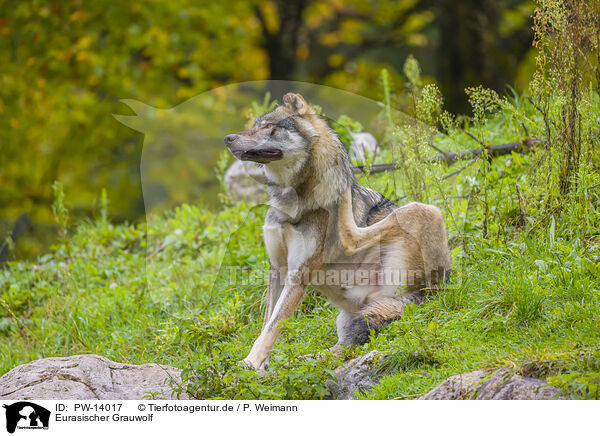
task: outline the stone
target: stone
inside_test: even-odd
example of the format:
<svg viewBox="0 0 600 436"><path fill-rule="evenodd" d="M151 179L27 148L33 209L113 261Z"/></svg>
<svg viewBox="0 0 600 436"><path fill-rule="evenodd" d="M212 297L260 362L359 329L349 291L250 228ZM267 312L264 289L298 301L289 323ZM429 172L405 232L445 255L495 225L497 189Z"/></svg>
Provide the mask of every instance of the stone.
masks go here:
<svg viewBox="0 0 600 436"><path fill-rule="evenodd" d="M181 384L180 372L177 368L152 363L137 365L114 362L102 356L89 354L64 357L53 357L37 360L15 367L0 378L0 399L9 400L128 400L155 399L178 399L177 393L171 387ZM179 399L189 399L183 391Z"/></svg>
<svg viewBox="0 0 600 436"><path fill-rule="evenodd" d="M352 159L366 164L367 156L373 157L378 155L380 151L377 141L371 133L365 132L359 133L352 133L353 139L350 148L350 155Z"/></svg>
<svg viewBox="0 0 600 436"><path fill-rule="evenodd" d="M336 382L332 380L328 380L326 384L331 393L330 399L347 400L352 400L356 394L368 392L374 386L376 377L373 370L375 364L381 360L382 356L376 349L366 354L359 356L346 362L335 370Z"/></svg>
<svg viewBox="0 0 600 436"><path fill-rule="evenodd" d="M502 368L490 374L482 369L471 372L452 376L448 378L431 391L418 399L423 400L449 400L464 399L487 400L540 400L563 399L561 390L552 386L546 386L547 382L542 379L521 376L508 368Z"/></svg>
<svg viewBox="0 0 600 436"><path fill-rule="evenodd" d="M236 159L233 163L227 170L224 175L224 184L227 188L232 198L237 201L243 201L257 204L266 203L267 199L267 188L263 170L260 165L253 162L245 161L240 161Z"/></svg>

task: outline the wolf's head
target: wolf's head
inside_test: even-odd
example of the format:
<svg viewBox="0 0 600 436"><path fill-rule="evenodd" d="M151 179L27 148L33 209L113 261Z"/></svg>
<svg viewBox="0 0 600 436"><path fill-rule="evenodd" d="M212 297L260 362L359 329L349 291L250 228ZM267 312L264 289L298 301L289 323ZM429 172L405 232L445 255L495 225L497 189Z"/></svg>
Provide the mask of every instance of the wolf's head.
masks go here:
<svg viewBox="0 0 600 436"><path fill-rule="evenodd" d="M283 99L284 103L272 111L256 119L252 129L238 133L227 135L224 140L228 148L237 159L245 161L252 161L263 164L269 164L276 161L280 161L286 166L306 159L310 151L311 143L319 137L319 133L313 125L313 119L318 118L313 110L299 94L287 93Z"/></svg>
<svg viewBox="0 0 600 436"><path fill-rule="evenodd" d="M349 157L337 134L330 128L325 120L316 114L301 95L288 92L283 99L283 103L272 111L258 118L250 130L226 136L224 140L227 146L237 159L256 162L264 165L264 171L269 189L270 204L275 205L289 215L296 215L303 210L313 210L336 201L344 190L353 179Z"/></svg>

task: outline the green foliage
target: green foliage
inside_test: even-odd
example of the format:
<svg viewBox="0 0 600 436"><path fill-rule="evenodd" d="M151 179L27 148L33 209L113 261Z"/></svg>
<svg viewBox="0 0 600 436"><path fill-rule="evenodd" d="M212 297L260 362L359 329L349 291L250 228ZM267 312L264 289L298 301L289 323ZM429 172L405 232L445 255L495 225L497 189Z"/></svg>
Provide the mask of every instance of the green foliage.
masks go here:
<svg viewBox="0 0 600 436"><path fill-rule="evenodd" d="M421 69L419 64L412 54L407 57L407 58L404 64L403 71L408 80L411 87L418 88L420 85L421 73Z"/></svg>
<svg viewBox="0 0 600 436"><path fill-rule="evenodd" d="M252 102L252 106L250 111L247 115L248 121L249 123L253 123L256 118L261 116L269 112L275 108L277 104L277 100L271 100L271 96L270 92L266 92L262 102L260 103Z"/></svg>
<svg viewBox="0 0 600 436"><path fill-rule="evenodd" d="M65 205L65 195L63 186L59 181L55 181L52 186L54 197L52 208L53 213L56 221L59 226L61 234L61 242L64 244L69 224L69 213Z"/></svg>
<svg viewBox="0 0 600 436"><path fill-rule="evenodd" d="M381 71L381 79L384 99L386 120L388 124L388 126L392 126L393 124L391 112L392 108L391 107L391 87L388 70L384 68Z"/></svg>
<svg viewBox="0 0 600 436"><path fill-rule="evenodd" d="M330 368L337 360L322 354L318 356L298 356L295 345L285 341L281 347L282 354L273 357L269 371L264 374L258 374L241 366L239 362L248 350L238 344L232 344L229 336L221 342L216 341L207 343L205 348L198 350L180 363L187 368L183 373L183 384L176 387L179 392L186 392L198 399L322 399L328 392L325 386L327 380L334 378L334 373ZM203 335L202 340L210 339L210 335Z"/></svg>
<svg viewBox="0 0 600 436"><path fill-rule="evenodd" d="M416 118L423 123L430 125L435 125L442 108L443 100L439 89L434 84L427 84L421 91L416 102Z"/></svg>
<svg viewBox="0 0 600 436"><path fill-rule="evenodd" d="M0 184L0 236L3 240L18 216L25 213L33 223L32 235L17 240L16 258L39 255L54 241L56 230L48 205L52 202L52 183L59 179L69 194L72 216L82 218L94 212L103 188L112 200L107 213L118 221L139 219L145 212L138 178L143 136L115 121L112 115L124 112L120 99L134 99L162 109L175 106L211 89L227 84L270 79L292 79L319 83L377 99L380 91L374 85L384 67L388 89L400 82L407 50L418 52L426 66L420 80L427 83L437 64L449 64L438 53L455 53L438 49L449 41L437 38L440 29L454 28L459 21L442 9L421 1L361 0L278 1L269 0L202 2L150 0L141 4L103 0L84 3L43 0L29 1L7 0L0 3L0 58L2 86L0 90ZM478 22L488 22L474 40L486 41L486 65L499 66L477 77L499 76L498 86L513 79L517 65L523 64L518 76L528 78L527 43L522 43L531 10L531 0L495 2L493 7L463 0L455 9L472 11ZM203 159L203 166L171 173L170 181L176 183L184 176L216 194L217 181L212 175L216 157ZM403 94L388 94L385 99L388 108L406 98ZM255 114L267 109L267 98ZM219 105L219 101L210 101L204 109ZM515 41L526 49L513 50ZM299 17L297 22L289 23L290 17Z"/></svg>
<svg viewBox="0 0 600 436"><path fill-rule="evenodd" d="M219 159L215 168L216 177L221 185L224 185L224 177L227 170L231 161L231 154L228 150L224 150L219 156Z"/></svg>
<svg viewBox="0 0 600 436"><path fill-rule="evenodd" d="M392 159L402 163L400 169L402 177L393 179L396 189L405 194L402 198L424 202L430 201L429 194L432 190L432 185L441 182L440 167L434 163L423 165L423 161L436 148L431 146L437 133L435 126L442 107L442 99L436 86L431 83L421 88L420 67L417 60L411 55L406 59L404 71L409 81L409 92L411 103L406 112L414 117L408 117L404 114L392 110L388 102L384 100L384 107L387 125L384 141L389 144L392 155ZM391 93L388 80L383 80L383 91L385 97Z"/></svg>
<svg viewBox="0 0 600 436"><path fill-rule="evenodd" d="M129 181L139 166L141 137L115 121L111 114L123 111L118 99L132 97L159 107L174 105L203 91L215 83L215 77L226 75L231 82L266 78L260 47L250 44L243 50L238 49L258 36L247 19L214 20L234 10L242 14L252 14L252 5L238 0L199 5L182 2L166 3L158 1L135 4L100 1L78 4L42 0L33 2L7 1L0 3L0 60L3 86L0 90L0 164L3 189L0 195L2 217L15 217L25 211L35 223L51 223L52 217L47 206L52 200L51 184L59 179L70 194L74 215L80 216L89 212L102 187L106 187L112 199L111 212L130 219L140 216L139 187Z"/></svg>
<svg viewBox="0 0 600 436"><path fill-rule="evenodd" d="M352 133L358 133L363 131L363 127L361 123L345 115L342 115L331 125L338 134L342 143L348 152L353 141Z"/></svg>
<svg viewBox="0 0 600 436"><path fill-rule="evenodd" d="M102 224L107 225L108 223L108 209L109 203L106 189L102 188L101 192L100 207L100 220Z"/></svg>
<svg viewBox="0 0 600 436"><path fill-rule="evenodd" d="M579 373L568 373L549 377L548 379L549 385L557 387L563 390L567 395L569 399L577 399L596 400L600 399L600 372L583 374Z"/></svg>
<svg viewBox="0 0 600 436"><path fill-rule="evenodd" d="M538 49L537 63L539 67L530 85L532 100L543 118L547 152L539 167L541 173L549 176L543 185L546 190L545 204L548 214L553 214L569 208L569 195L572 190L576 190L580 180L580 165L588 165L593 159L597 165L597 150L599 145L597 112L600 84L600 7L597 1L581 2L574 0L563 0L559 1L539 0L534 16L535 45Z"/></svg>
<svg viewBox="0 0 600 436"><path fill-rule="evenodd" d="M466 92L469 97L469 101L474 115L474 120L476 123L480 123L485 120L488 114L492 113L500 107L500 99L497 93L492 90L480 86L472 88L467 88Z"/></svg>

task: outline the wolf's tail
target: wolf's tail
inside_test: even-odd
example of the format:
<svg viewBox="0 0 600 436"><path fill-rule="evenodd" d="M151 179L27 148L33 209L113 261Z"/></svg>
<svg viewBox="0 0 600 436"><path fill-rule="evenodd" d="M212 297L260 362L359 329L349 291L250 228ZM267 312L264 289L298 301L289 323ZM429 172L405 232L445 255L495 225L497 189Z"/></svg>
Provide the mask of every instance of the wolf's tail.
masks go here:
<svg viewBox="0 0 600 436"><path fill-rule="evenodd" d="M343 328L341 342L346 345L353 346L364 344L368 341L372 330L376 333L381 329L401 317L406 305L412 302L419 304L422 300L422 294L416 293L412 296L400 296L387 298L375 301L360 311L358 315L350 320Z"/></svg>

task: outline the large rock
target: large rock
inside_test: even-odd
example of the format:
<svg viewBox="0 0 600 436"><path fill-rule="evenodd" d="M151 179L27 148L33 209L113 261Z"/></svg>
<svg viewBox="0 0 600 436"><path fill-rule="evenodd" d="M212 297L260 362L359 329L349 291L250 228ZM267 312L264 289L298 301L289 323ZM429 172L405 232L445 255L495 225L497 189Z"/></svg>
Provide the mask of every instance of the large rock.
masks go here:
<svg viewBox="0 0 600 436"><path fill-rule="evenodd" d="M367 156L373 157L379 155L380 149L375 138L371 133L365 132L359 133L352 133L353 139L350 146L350 154L351 158L363 163L367 163Z"/></svg>
<svg viewBox="0 0 600 436"><path fill-rule="evenodd" d="M265 203L267 199L266 181L264 175L263 170L258 164L247 161L243 162L236 159L226 172L223 181L233 199L237 201L244 201L258 204Z"/></svg>
<svg viewBox="0 0 600 436"><path fill-rule="evenodd" d="M383 356L376 349L366 354L359 356L346 362L335 370L337 382L328 379L326 384L331 393L330 399L347 400L352 400L356 394L369 391L375 383L375 377L373 369L376 363L380 361Z"/></svg>
<svg viewBox="0 0 600 436"><path fill-rule="evenodd" d="M76 355L68 357L54 357L37 360L14 368L0 378L0 399L21 400L37 399L58 400L136 400L148 398L157 399L177 399L177 393L170 387L181 383L180 371L173 367L151 363L140 365L119 363L97 355ZM179 399L188 399L188 395L182 394Z"/></svg>
<svg viewBox="0 0 600 436"><path fill-rule="evenodd" d="M452 376L448 378L430 392L419 398L421 400L449 400L464 399L487 400L539 400L562 399L561 390L551 386L546 386L547 382L541 379L520 376L508 368L502 368L491 374L483 370L479 370L468 373Z"/></svg>

